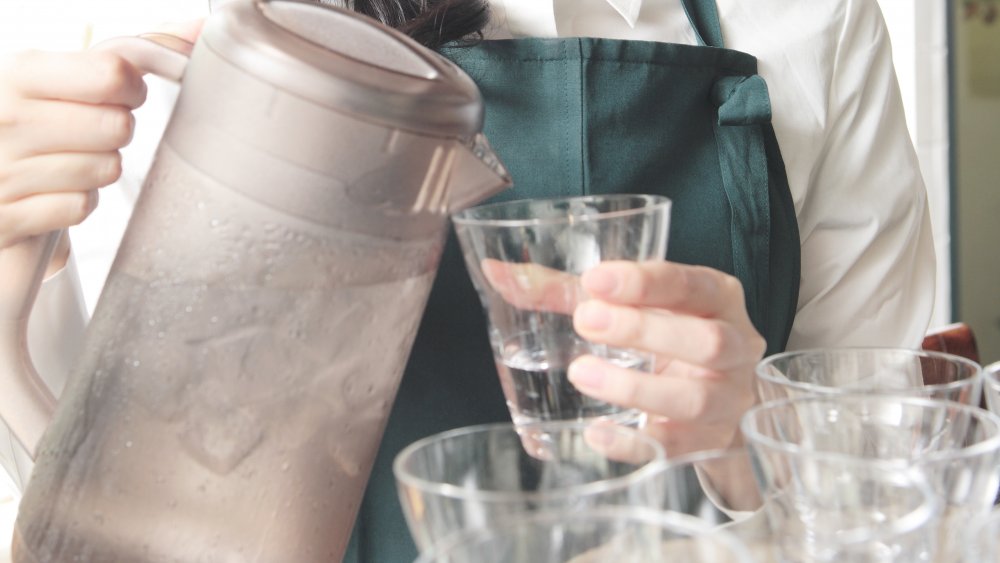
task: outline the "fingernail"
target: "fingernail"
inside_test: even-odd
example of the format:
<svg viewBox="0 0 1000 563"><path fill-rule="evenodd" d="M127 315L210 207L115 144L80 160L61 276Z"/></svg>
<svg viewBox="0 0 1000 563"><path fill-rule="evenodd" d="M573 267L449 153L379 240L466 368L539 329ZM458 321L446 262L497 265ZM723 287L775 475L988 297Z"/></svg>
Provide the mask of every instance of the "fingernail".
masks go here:
<svg viewBox="0 0 1000 563"><path fill-rule="evenodd" d="M597 361L587 358L579 358L570 364L567 375L568 379L577 387L592 390L598 390L603 386L606 374L603 368Z"/></svg>
<svg viewBox="0 0 1000 563"><path fill-rule="evenodd" d="M617 291L619 283L618 276L614 273L599 269L593 269L584 273L581 278L581 282L584 288L588 291L595 294L612 295Z"/></svg>
<svg viewBox="0 0 1000 563"><path fill-rule="evenodd" d="M601 331L610 328L612 321L612 316L609 310L604 306L595 302L589 301L580 305L577 309L575 315L575 320L584 328Z"/></svg>

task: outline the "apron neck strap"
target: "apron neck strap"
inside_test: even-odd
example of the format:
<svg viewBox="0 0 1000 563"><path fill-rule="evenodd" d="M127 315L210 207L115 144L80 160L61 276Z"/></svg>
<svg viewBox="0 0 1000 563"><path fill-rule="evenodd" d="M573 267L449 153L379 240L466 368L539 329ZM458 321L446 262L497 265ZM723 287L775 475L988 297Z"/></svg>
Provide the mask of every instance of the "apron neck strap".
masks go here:
<svg viewBox="0 0 1000 563"><path fill-rule="evenodd" d="M722 48L724 47L720 21L715 0L682 0L682 4L690 22L693 27L700 45Z"/></svg>

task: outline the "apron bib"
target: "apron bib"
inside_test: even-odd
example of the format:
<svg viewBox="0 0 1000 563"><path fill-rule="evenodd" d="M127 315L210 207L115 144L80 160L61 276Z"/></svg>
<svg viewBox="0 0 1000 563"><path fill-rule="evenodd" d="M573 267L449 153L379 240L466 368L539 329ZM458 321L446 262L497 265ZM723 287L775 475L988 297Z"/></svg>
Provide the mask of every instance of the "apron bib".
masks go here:
<svg viewBox="0 0 1000 563"><path fill-rule="evenodd" d="M714 0L682 0L701 45L695 46L651 42L580 38L528 39L485 41L471 47L449 47L442 51L474 79L486 100L485 133L513 177L514 187L492 201L604 193L647 193L667 196L673 200L668 260L709 266L734 275L743 282L750 319L768 342L768 355L785 349L798 297L800 244L792 200L778 146L770 123L771 111L767 88L751 55L724 48ZM440 267L374 467L346 561L410 563L416 555L397 497L391 466L396 453L419 438L456 427L510 419L497 377L482 310L453 233L447 242Z"/></svg>

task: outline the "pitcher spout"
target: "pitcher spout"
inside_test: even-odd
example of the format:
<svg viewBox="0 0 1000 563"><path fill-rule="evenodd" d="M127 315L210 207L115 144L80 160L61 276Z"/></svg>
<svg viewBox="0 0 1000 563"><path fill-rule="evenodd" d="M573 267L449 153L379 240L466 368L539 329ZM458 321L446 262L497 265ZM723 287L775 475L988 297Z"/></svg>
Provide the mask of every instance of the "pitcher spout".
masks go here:
<svg viewBox="0 0 1000 563"><path fill-rule="evenodd" d="M456 151L456 159L450 178L448 205L450 213L472 206L512 186L512 181L509 173L482 133L464 140L463 147Z"/></svg>

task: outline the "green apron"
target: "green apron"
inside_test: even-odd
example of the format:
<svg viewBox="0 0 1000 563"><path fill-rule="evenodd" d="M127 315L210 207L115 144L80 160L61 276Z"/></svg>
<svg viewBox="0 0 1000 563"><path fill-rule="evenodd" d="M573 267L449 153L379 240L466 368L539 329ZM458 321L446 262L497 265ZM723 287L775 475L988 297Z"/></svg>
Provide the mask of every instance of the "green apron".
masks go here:
<svg viewBox="0 0 1000 563"><path fill-rule="evenodd" d="M709 266L736 275L743 283L751 319L768 341L768 353L780 352L786 344L797 301L800 251L797 225L783 164L770 121L770 102L754 56L724 48L714 0L684 0L685 9L699 37L699 46L632 41L571 38L485 41L473 47L445 48L444 53L476 80L486 102L485 133L514 178L514 188L496 197L501 200L601 193L649 193L669 196L673 201L668 257L672 261ZM346 561L409 563L417 556L398 501L391 465L395 455L409 443L433 433L472 424L509 420L488 340L484 315L453 235L449 239L371 477Z"/></svg>

